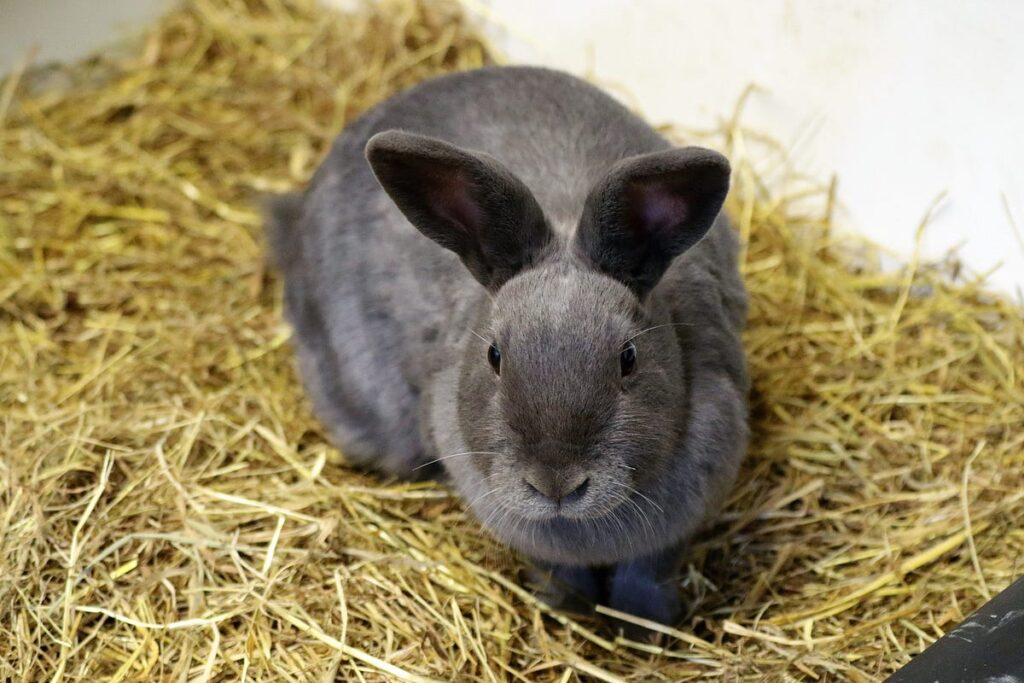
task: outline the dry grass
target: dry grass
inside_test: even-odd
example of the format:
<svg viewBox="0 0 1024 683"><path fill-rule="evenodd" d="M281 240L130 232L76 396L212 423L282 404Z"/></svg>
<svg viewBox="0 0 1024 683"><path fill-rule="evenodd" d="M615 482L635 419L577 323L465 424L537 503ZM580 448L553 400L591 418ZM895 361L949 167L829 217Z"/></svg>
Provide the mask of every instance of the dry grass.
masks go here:
<svg viewBox="0 0 1024 683"><path fill-rule="evenodd" d="M682 585L690 606L686 624L656 647L611 640L599 625L549 614L515 583L518 560L484 535L443 488L382 483L350 470L325 442L293 373L276 280L265 275L255 197L301 184L341 125L377 99L433 73L478 66L487 50L455 10L408 0L340 17L284 0L195 0L165 19L131 55L10 78L0 93L0 673L3 680L444 680L481 681L880 680L1020 573L1024 547L1024 326L1021 309L941 267L914 263L891 275L879 272L873 247L836 241L830 231L831 192L791 178L782 150L728 122L715 141L738 161L731 209L749 242L744 265L753 299L748 343L755 381L753 450L728 511L697 547Z"/></svg>

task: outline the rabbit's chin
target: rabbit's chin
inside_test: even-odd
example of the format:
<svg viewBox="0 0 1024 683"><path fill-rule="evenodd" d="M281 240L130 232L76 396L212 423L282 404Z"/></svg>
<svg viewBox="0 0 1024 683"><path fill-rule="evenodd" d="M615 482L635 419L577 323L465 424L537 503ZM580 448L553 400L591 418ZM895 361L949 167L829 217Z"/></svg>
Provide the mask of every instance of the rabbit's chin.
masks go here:
<svg viewBox="0 0 1024 683"><path fill-rule="evenodd" d="M558 520L565 520L583 522L590 520L596 521L603 517L605 511L596 509L593 505L576 503L560 504L552 502L533 503L521 511L510 513L514 523L541 524Z"/></svg>
<svg viewBox="0 0 1024 683"><path fill-rule="evenodd" d="M603 496L590 494L576 500L556 501L536 495L512 498L488 508L482 505L471 506L473 514L494 533L500 534L503 529L534 525L547 526L564 526L574 524L607 525L622 525L623 520L630 515L631 509L624 504L630 501L622 497L607 499Z"/></svg>
<svg viewBox="0 0 1024 683"><path fill-rule="evenodd" d="M664 520L653 518L644 519L626 514L627 508L622 507L602 514L592 513L588 516L570 517L565 511L545 516L535 515L528 516L514 511L496 514L492 511L477 515L483 526L500 541L534 559L565 565L596 565L611 564L645 555L665 546L670 535L664 527Z"/></svg>

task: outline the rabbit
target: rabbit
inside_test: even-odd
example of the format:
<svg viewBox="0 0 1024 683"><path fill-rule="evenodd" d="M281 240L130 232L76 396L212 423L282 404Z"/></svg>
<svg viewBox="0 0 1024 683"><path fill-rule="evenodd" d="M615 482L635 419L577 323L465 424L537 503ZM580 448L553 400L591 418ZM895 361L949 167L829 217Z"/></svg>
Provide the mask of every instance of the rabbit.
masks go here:
<svg viewBox="0 0 1024 683"><path fill-rule="evenodd" d="M738 267L738 239L721 210L730 182L730 163L717 151L675 146L603 91L569 74L538 67L488 67L430 79L373 107L343 130L304 192L273 199L267 225L272 259L283 275L285 316L292 326L300 374L320 419L350 463L399 477L415 478L431 467L441 471L485 529L543 569L542 595L557 606L578 599L670 625L682 614L677 577L687 542L722 506L746 451L748 378L741 337L748 301Z"/></svg>

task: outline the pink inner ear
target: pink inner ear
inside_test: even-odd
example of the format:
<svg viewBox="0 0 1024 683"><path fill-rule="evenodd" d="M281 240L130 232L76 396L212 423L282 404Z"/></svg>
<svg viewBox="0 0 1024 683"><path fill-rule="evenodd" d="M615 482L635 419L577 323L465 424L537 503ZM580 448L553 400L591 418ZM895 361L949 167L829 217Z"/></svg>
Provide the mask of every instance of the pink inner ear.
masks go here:
<svg viewBox="0 0 1024 683"><path fill-rule="evenodd" d="M463 170L449 167L441 167L432 169L423 175L424 197L427 207L439 218L453 225L468 235L478 232L482 221L480 208L472 196L472 183Z"/></svg>
<svg viewBox="0 0 1024 683"><path fill-rule="evenodd" d="M633 227L642 236L657 235L666 236L678 230L688 217L690 205L681 189L670 183L653 181L642 181L630 187L630 210Z"/></svg>

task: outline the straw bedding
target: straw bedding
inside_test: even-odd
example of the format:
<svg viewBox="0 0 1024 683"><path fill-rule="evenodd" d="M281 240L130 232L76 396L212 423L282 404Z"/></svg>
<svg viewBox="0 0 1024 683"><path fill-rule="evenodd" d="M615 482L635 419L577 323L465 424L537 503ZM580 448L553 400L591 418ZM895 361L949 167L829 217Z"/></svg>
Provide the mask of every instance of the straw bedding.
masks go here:
<svg viewBox="0 0 1024 683"><path fill-rule="evenodd" d="M264 271L258 199L302 184L341 125L374 102L431 74L481 65L490 53L456 7L410 0L357 8L345 16L286 0L192 0L154 27L140 46L61 69L33 69L8 78L0 94L0 674L3 680L523 681L880 680L1021 573L1024 556L1024 326L1022 310L948 264L910 263L888 274L877 268L877 249L834 236L830 217L834 192L793 175L783 149L730 121L701 139L730 153L737 169L730 209L747 243L743 264L752 298L748 346L754 379L752 451L726 513L697 543L680 585L689 606L686 621L655 644L618 641L597 622L551 614L516 584L520 560L482 533L439 485L383 482L352 470L326 442L295 377L276 277Z"/></svg>

